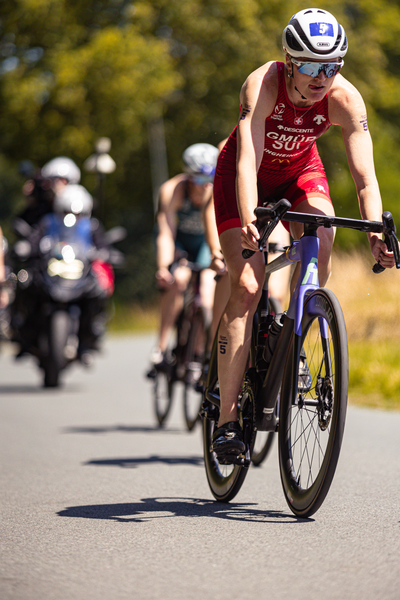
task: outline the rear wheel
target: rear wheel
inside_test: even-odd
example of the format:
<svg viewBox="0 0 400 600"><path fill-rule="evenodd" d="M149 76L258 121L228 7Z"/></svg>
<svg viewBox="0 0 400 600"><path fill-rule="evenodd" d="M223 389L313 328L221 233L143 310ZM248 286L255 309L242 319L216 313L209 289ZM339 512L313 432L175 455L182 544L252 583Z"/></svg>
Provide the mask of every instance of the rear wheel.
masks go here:
<svg viewBox="0 0 400 600"><path fill-rule="evenodd" d="M252 461L255 466L260 466L267 457L272 447L272 445L276 436L275 432L271 432L257 431L252 457ZM282 313L282 306L278 299L271 297L268 299L269 305L269 309L268 307L269 314L276 315ZM279 399L276 408L276 416L279 417Z"/></svg>
<svg viewBox="0 0 400 600"><path fill-rule="evenodd" d="M316 512L323 502L329 490L338 461L344 429L346 412L348 387L348 357L346 329L343 314L338 300L330 290L318 289L310 295L305 304L302 327L300 357L295 365L293 354L294 333L289 347L282 385L279 430L279 454L281 479L286 500L293 513L301 517L307 517ZM298 392L294 392L294 381L298 381Z"/></svg>
<svg viewBox="0 0 400 600"><path fill-rule="evenodd" d="M242 428L247 451L242 464L230 465L220 464L215 453L210 450L213 434L218 425L219 409L206 399L205 403L207 416L203 417L203 444L206 475L211 492L216 500L222 502L228 502L236 496L240 489L247 474L254 442L255 398L255 385L252 375L252 369L249 369L244 379L238 401L238 412L239 422ZM215 347L211 353L206 393L210 396L219 397L219 385L217 375L217 353ZM254 357L254 348L250 355ZM213 344L216 345L217 335ZM207 403L210 407L207 412Z"/></svg>
<svg viewBox="0 0 400 600"><path fill-rule="evenodd" d="M252 463L256 466L260 466L267 457L271 450L274 441L276 437L276 433L274 432L257 431L254 446L253 452L251 457ZM275 413L278 418L279 415L279 405L280 397L278 396L277 404L276 406Z"/></svg>
<svg viewBox="0 0 400 600"><path fill-rule="evenodd" d="M67 311L58 310L53 313L50 318L49 329L48 350L49 348L48 356L44 368L44 387L57 387L59 384L59 378L61 370L66 366L67 361L65 357L65 350L70 330L70 316Z"/></svg>
<svg viewBox="0 0 400 600"><path fill-rule="evenodd" d="M202 370L202 360L204 352L206 336L204 318L202 309L200 307L196 312L191 327L186 348L184 360L185 374L184 372L183 404L185 421L189 431L193 430L198 420L202 402L202 397L201 390L197 389Z"/></svg>

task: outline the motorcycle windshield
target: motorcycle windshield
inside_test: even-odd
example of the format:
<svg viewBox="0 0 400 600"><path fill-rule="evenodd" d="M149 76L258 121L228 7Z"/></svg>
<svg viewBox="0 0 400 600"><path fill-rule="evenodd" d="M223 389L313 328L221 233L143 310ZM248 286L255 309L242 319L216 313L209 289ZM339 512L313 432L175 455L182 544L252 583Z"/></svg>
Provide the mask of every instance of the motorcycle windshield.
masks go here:
<svg viewBox="0 0 400 600"><path fill-rule="evenodd" d="M65 258L69 255L73 254L75 258L85 258L90 248L93 247L93 243L90 218L86 217L77 217L71 214L66 216L51 214L47 220L45 232L45 241L41 245L43 250L50 253L56 258ZM73 218L68 220L68 216Z"/></svg>

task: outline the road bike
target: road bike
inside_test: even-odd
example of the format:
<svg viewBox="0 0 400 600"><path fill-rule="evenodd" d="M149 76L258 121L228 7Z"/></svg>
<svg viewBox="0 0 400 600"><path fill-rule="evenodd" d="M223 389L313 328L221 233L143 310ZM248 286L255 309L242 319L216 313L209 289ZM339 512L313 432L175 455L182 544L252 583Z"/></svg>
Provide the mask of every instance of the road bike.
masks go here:
<svg viewBox="0 0 400 600"><path fill-rule="evenodd" d="M264 227L258 249L263 250L270 234L280 220L304 224L304 236L292 243L285 254L265 265L265 280L260 301L253 322L252 339L249 360L238 399L238 413L243 432L246 451L231 465L221 464L211 449L212 437L218 422L220 401L217 366L217 333L213 346L203 404L203 433L205 470L210 490L217 501L226 502L232 500L239 491L247 474L258 431L278 432L280 474L284 495L290 509L296 516L304 518L311 516L320 508L329 490L338 462L345 424L348 389L348 353L345 320L338 300L331 290L319 287L318 276L319 227L344 227L366 232L384 233L387 246L393 251L396 265L400 269L400 257L395 225L391 213L385 212L382 216L382 222L289 212L290 203L283 198L273 207L258 207L255 211L260 231ZM268 280L271 273L296 262L300 262L300 273L287 313L281 318L279 334L271 337L271 328L265 333L265 320L268 316ZM243 250L243 256L248 259L254 252ZM379 273L383 268L377 263L372 270ZM275 408L280 395L278 416Z"/></svg>
<svg viewBox="0 0 400 600"><path fill-rule="evenodd" d="M184 295L183 307L176 321L164 361L159 365L155 365L153 377L153 394L155 414L160 427L164 426L171 409L178 382L183 383L182 394L184 417L188 431L192 431L199 420L199 414L202 401L202 389L198 382L202 372L204 350L207 340L207 333L208 329L200 297L200 276L202 268L195 263L190 262L185 259L183 264L192 270L190 280ZM182 263L180 260L171 267L171 274Z"/></svg>

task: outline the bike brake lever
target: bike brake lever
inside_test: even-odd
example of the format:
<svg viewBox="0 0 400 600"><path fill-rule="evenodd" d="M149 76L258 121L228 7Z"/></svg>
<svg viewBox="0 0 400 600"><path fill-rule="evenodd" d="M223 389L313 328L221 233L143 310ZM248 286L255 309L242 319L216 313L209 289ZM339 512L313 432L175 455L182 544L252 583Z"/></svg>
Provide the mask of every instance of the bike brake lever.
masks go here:
<svg viewBox="0 0 400 600"><path fill-rule="evenodd" d="M400 269L400 255L399 246L397 238L395 234L396 229L392 215L389 211L385 211L382 216L384 226L384 230L385 238L384 240L388 250L393 252L395 260L396 269ZM382 273L386 269L380 263L376 263L371 270L376 274Z"/></svg>
<svg viewBox="0 0 400 600"><path fill-rule="evenodd" d="M258 248L260 252L262 252L265 244L270 235L275 228L279 221L279 217L276 217L266 225L260 238L258 244L259 248ZM242 256L244 259L248 259L256 253L249 249L244 249L242 252Z"/></svg>
<svg viewBox="0 0 400 600"><path fill-rule="evenodd" d="M272 207L256 207L254 213L257 218L257 227L260 228L265 225L263 233L259 241L259 250L262 252L266 241L278 223L284 215L291 207L291 203L284 198L283 198ZM255 251L248 249L244 249L242 252L242 258L247 259L254 255Z"/></svg>

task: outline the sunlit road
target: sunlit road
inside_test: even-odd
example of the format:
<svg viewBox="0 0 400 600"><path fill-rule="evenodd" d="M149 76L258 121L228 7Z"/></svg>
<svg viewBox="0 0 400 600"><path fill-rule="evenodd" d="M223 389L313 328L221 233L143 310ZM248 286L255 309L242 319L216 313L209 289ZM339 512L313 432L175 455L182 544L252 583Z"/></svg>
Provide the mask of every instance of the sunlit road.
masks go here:
<svg viewBox="0 0 400 600"><path fill-rule="evenodd" d="M66 373L63 390L56 392L39 388L40 377L32 360L16 363L9 354L0 356L0 600L185 599L281 599L400 600L400 414L349 409L344 444L335 480L325 503L313 518L307 521L294 519L285 502L280 485L276 447L263 468L252 468L239 495L229 506L212 502L203 467L200 427L191 434L184 430L181 405L177 402L165 431L157 429L152 411L151 386L143 376L152 341L151 337L110 339L90 372L76 367Z"/></svg>

